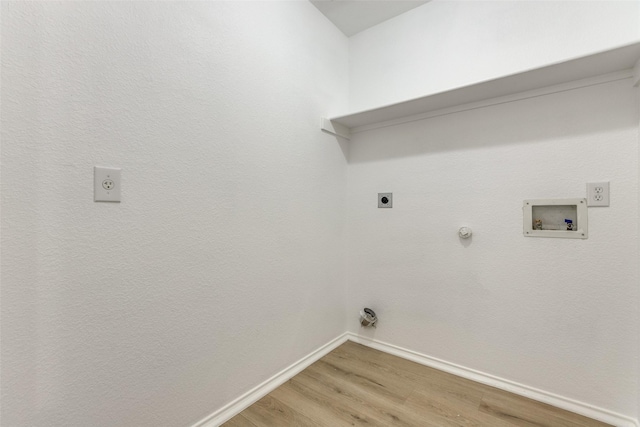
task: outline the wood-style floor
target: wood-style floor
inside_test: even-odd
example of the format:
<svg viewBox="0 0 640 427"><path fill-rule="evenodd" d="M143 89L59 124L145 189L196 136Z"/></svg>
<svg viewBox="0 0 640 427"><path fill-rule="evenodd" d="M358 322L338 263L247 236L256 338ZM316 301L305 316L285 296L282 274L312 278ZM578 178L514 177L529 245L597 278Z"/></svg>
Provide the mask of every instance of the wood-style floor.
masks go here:
<svg viewBox="0 0 640 427"><path fill-rule="evenodd" d="M494 427L539 426L567 427L608 425L598 421L449 374L348 341L227 422L223 427L302 426L438 426L489 426Z"/></svg>

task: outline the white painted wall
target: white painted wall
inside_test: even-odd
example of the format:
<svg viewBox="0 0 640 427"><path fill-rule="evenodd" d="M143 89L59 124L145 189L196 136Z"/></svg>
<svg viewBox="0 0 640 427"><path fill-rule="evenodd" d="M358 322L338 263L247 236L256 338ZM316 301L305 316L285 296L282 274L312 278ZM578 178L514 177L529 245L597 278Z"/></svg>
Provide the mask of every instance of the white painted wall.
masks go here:
<svg viewBox="0 0 640 427"><path fill-rule="evenodd" d="M638 109L624 81L357 134L352 142L348 191L345 147L317 130L319 116L347 109L347 91L356 110L499 76L638 39L638 3L542 2L445 3L438 0L352 38L348 60L346 38L307 2L72 3L16 2L2 4L2 355L2 424L39 426L190 425L344 331L346 299L349 329L357 332L357 309L370 304L381 316L377 339L632 416L637 415L640 382L636 362L640 328L638 301L638 217ZM586 241L522 238L520 202L525 198L583 196L586 181L611 180L612 207L590 210L590 238ZM123 201L120 205L92 203L92 167L96 164L123 167ZM394 209L375 209L376 192L394 191ZM462 223L473 227L476 236L466 246L455 234ZM350 295L345 292L346 268L350 268ZM347 217L349 257L343 248Z"/></svg>
<svg viewBox="0 0 640 427"><path fill-rule="evenodd" d="M442 91L538 67L634 42L640 41L640 1L627 1L481 1L433 0L428 3L390 20L350 37L350 111L359 111Z"/></svg>
<svg viewBox="0 0 640 427"><path fill-rule="evenodd" d="M348 236L350 330L408 349L635 418L638 392L638 221L638 107L629 79L354 134L350 147ZM611 181L611 207L589 209L589 240L526 238L522 235L522 200L534 198L585 197L585 183L602 180ZM381 319L376 330L358 329L357 312L363 306L373 307ZM393 209L376 209L377 192L394 192ZM470 241L461 240L456 233L461 225L472 227L474 234Z"/></svg>
<svg viewBox="0 0 640 427"><path fill-rule="evenodd" d="M627 218L638 218L638 106L633 104L631 89L622 82L356 134L351 144L349 186L349 312L352 331L358 331L356 313L364 304L375 307L383 319L373 336L377 339L637 418L640 413L637 358L639 337L637 220L627 228ZM436 0L350 38L350 111L363 110L461 86L640 41L640 1L607 2L525 1L500 2ZM585 182L611 179L613 206L599 210L590 209L591 235L587 242L522 238L521 203L524 198L583 196ZM370 200L383 191L394 191L394 210L377 210ZM469 224L477 231L470 246L462 243L455 234L459 225Z"/></svg>
<svg viewBox="0 0 640 427"><path fill-rule="evenodd" d="M640 361L639 363L639 367L637 391L636 395L637 399L637 417L640 423ZM636 93L636 107L638 110L640 112L640 87L636 87L635 91ZM637 355L640 355L640 320L639 318L638 327L638 344ZM640 213L640 174L639 172L638 182L638 186L639 190L638 195L638 201L639 203L638 208ZM638 126L640 130L640 113L638 115ZM638 139L638 146L640 147L640 132L639 130ZM640 214L638 217L638 226L640 230ZM638 242L638 250L640 253L640 239ZM640 276L639 274L638 285L639 290L640 288ZM640 165L640 148L639 150L639 154L638 161ZM640 298L637 305L640 306Z"/></svg>
<svg viewBox="0 0 640 427"><path fill-rule="evenodd" d="M318 120L327 110L347 107L347 40L308 2L2 2L2 426L188 426L345 331L344 230L347 164L343 148L318 130ZM97 164L123 168L122 204L93 203L92 167Z"/></svg>

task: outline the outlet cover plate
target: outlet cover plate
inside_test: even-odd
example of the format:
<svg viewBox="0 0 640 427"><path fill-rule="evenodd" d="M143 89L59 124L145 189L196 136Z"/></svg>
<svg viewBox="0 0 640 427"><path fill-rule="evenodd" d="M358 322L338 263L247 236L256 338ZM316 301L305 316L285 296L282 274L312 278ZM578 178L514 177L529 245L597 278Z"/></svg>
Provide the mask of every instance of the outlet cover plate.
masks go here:
<svg viewBox="0 0 640 427"><path fill-rule="evenodd" d="M94 202L121 202L121 168L114 168L94 166Z"/></svg>
<svg viewBox="0 0 640 427"><path fill-rule="evenodd" d="M609 182L599 182L597 183L587 183L587 198L588 206L592 207L595 206L605 206L605 207L610 205L610 190Z"/></svg>

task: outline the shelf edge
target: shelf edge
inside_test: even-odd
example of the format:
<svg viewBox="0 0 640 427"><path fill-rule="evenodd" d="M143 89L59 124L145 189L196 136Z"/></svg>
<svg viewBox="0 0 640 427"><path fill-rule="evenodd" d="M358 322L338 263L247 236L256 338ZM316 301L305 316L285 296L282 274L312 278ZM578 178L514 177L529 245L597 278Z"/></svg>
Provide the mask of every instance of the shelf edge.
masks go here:
<svg viewBox="0 0 640 427"><path fill-rule="evenodd" d="M640 84L638 74L640 74L640 42L638 42L537 68L436 93L380 107L329 118L333 126L342 125L344 129L359 130L370 126L379 127L375 124L397 121L411 117L454 108L468 104L478 103L491 99L511 96L522 93L570 83L579 80L586 80L618 72L631 72L635 65L634 83Z"/></svg>
<svg viewBox="0 0 640 427"><path fill-rule="evenodd" d="M552 94L627 79L631 79L633 76L632 70L628 69L599 76L546 87L538 89L534 89L503 96L491 98L480 101L462 104L447 108L433 110L428 112L415 114L395 119L391 119L353 127L349 129L351 135L366 131L413 122L456 113L508 103Z"/></svg>
<svg viewBox="0 0 640 427"><path fill-rule="evenodd" d="M330 119L323 117L321 119L320 127L322 131L344 139L350 140L350 129L344 125L334 122Z"/></svg>

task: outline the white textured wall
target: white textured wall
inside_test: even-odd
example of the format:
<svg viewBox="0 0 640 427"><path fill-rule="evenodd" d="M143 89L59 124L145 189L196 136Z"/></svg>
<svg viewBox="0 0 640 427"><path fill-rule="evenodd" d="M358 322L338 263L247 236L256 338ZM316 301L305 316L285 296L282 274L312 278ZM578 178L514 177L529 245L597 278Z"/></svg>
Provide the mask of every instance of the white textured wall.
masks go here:
<svg viewBox="0 0 640 427"><path fill-rule="evenodd" d="M637 391L636 395L637 399L637 418L640 419L640 361L639 359ZM639 112L638 117L638 125L639 129L638 140L638 146L640 147L640 87L636 87L636 105ZM640 320L639 318L638 327L638 348L636 354L640 356ZM639 172L638 181L638 204L638 208L640 213L640 173ZM638 226L640 231L640 214L638 216ZM638 287L640 290L640 275L639 273L638 283ZM640 238L638 244L638 250L640 254ZM638 155L639 153L638 161L640 166L640 148ZM640 300L639 298L638 306L640 306Z"/></svg>
<svg viewBox="0 0 640 427"><path fill-rule="evenodd" d="M479 1L433 0L428 3L390 20L350 37L350 111L356 111L380 106L511 74L517 72L584 55L640 40L640 1Z"/></svg>
<svg viewBox="0 0 640 427"><path fill-rule="evenodd" d="M192 424L345 330L345 257L350 270L349 323L355 332L357 309L369 304L382 316L375 338L633 416L640 394L636 362L640 325L637 311L638 285L638 214L638 110L624 81L357 134L353 140L348 192L350 209L346 215L346 149L316 129L319 116L346 109L349 83L352 109L367 108L517 71L638 39L638 3L516 2L434 2L352 38L349 77L346 38L307 2L139 2L2 2L2 301L2 424L9 426L144 426ZM522 238L521 203L524 198L583 196L586 181L611 180L612 207L590 209L590 238L586 241ZM123 167L123 202L117 205L92 203L92 167L96 164ZM394 209L375 209L376 192L394 191ZM466 246L454 234L462 223L474 228L474 239ZM350 232L348 258L343 248L345 214Z"/></svg>
<svg viewBox="0 0 640 427"><path fill-rule="evenodd" d="M347 164L342 148L318 129L318 118L330 110L347 106L347 40L308 2L2 2L2 426L188 426L344 331L345 277L343 244ZM96 164L123 168L122 204L93 203L92 167Z"/></svg>
<svg viewBox="0 0 640 427"><path fill-rule="evenodd" d="M638 107L630 79L355 134L350 145L348 235L350 330L373 335L377 339L513 381L633 417L637 417L638 296ZM585 197L586 182L611 181L611 207L589 208L589 240L526 238L522 235L522 200L533 198ZM376 330L359 330L356 313L363 306L373 307L381 319ZM393 192L393 209L376 209L377 192ZM463 224L472 227L474 234L470 242L459 239L457 231Z"/></svg>

